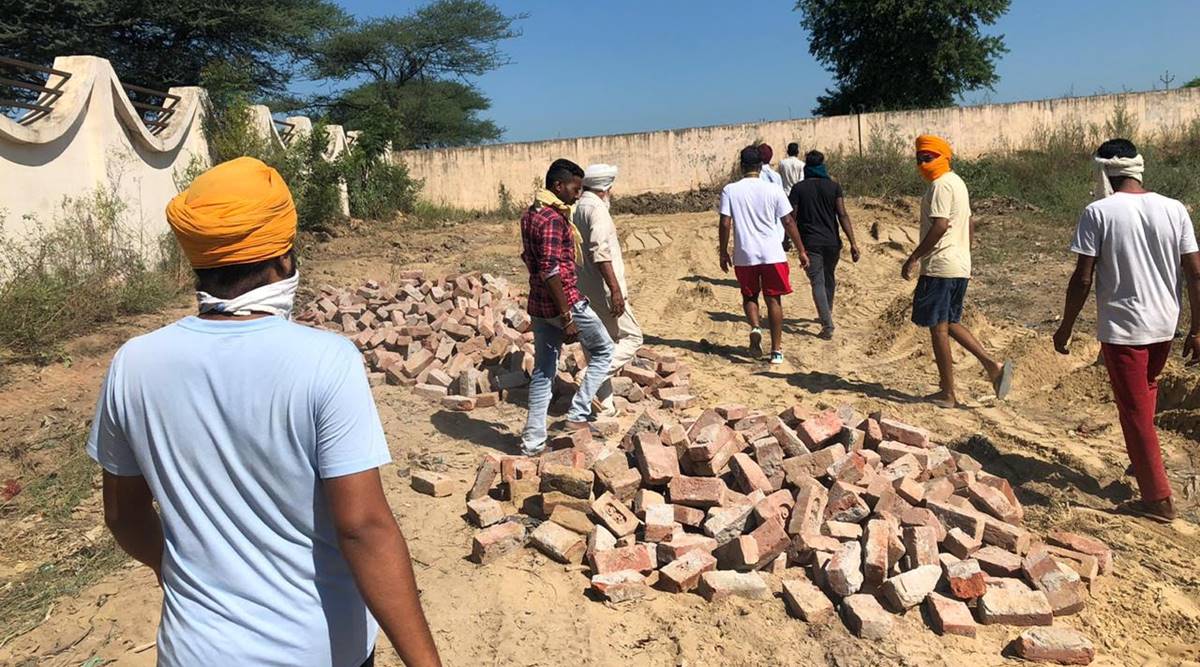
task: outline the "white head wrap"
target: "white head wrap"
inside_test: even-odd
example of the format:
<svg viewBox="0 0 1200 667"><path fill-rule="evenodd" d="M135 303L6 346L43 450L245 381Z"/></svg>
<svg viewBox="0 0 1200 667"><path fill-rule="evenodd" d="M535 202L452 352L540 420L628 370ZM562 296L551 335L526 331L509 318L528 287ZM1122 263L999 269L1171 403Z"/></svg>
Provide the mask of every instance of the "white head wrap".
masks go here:
<svg viewBox="0 0 1200 667"><path fill-rule="evenodd" d="M1097 166L1097 183L1093 195L1098 199L1112 195L1114 191L1109 178L1120 177L1129 177L1143 183L1144 158L1139 154L1131 158L1119 157L1107 158L1095 157L1094 160Z"/></svg>
<svg viewBox="0 0 1200 667"><path fill-rule="evenodd" d="M289 278L257 288L231 299L221 299L203 291L197 291L196 295L200 313L221 313L238 316L243 316L258 313L280 316L290 319L299 280L298 270Z"/></svg>
<svg viewBox="0 0 1200 667"><path fill-rule="evenodd" d="M589 165L585 170L583 180L583 186L589 189L603 191L608 191L612 186L618 173L618 166L600 163Z"/></svg>

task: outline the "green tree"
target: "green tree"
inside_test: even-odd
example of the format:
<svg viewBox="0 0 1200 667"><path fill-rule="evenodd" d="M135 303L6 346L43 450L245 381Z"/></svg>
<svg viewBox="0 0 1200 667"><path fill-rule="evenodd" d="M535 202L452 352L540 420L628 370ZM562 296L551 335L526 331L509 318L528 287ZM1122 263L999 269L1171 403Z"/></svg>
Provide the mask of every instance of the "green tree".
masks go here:
<svg viewBox="0 0 1200 667"><path fill-rule="evenodd" d="M1182 87L1187 88L1191 88L1200 87L1200 77L1197 77L1184 84Z"/></svg>
<svg viewBox="0 0 1200 667"><path fill-rule="evenodd" d="M951 106L959 95L969 91L993 87L999 78L995 70L995 60L1006 51L1003 36L984 36L979 26L992 24L1009 9L1010 0L926 0L920 3L909 0L799 0L794 8L802 14L802 25L810 35L810 53L833 73L837 87L820 96L814 114L829 116L851 113L861 110L876 111Z"/></svg>
<svg viewBox="0 0 1200 667"><path fill-rule="evenodd" d="M124 82L159 88L199 83L202 71L213 63L232 62L242 69L257 92L284 90L294 65L310 54L313 41L350 24L347 15L330 0L14 0L0 14L0 51L15 58L47 64L59 55L93 55L109 59Z"/></svg>
<svg viewBox="0 0 1200 667"><path fill-rule="evenodd" d="M520 34L513 24L526 15L506 15L486 0L435 0L406 16L366 20L353 28L333 34L318 44L311 58L310 77L359 83L331 97L320 97L311 101L310 106L330 108L330 116L352 129L358 129L369 135L368 142L390 141L397 148L464 145L497 139L503 130L477 114L490 108L490 101L465 79L485 74L510 62L498 44Z"/></svg>

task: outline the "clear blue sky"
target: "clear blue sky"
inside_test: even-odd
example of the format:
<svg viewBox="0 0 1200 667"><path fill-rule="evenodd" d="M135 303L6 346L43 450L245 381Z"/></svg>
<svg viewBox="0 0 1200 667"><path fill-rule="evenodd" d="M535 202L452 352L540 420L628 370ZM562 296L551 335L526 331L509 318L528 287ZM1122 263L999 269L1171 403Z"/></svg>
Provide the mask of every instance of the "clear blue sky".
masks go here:
<svg viewBox="0 0 1200 667"><path fill-rule="evenodd" d="M571 2L499 0L496 4L509 14L529 13L518 25L524 35L501 45L514 63L475 81L494 105L487 115L505 129L504 141L519 141L779 119L809 116L817 98L831 82L829 74L807 53L807 37L789 0L604 0L600 2ZM997 102L1151 89L1165 69L1176 75L1175 87L1200 75L1200 0L1145 0L1135 3L1112 0L1014 0L1009 12L987 32L1004 34L1009 51L998 63L1000 80L995 90L968 93L963 103ZM357 17L405 14L424 3L407 0L336 0ZM744 46L753 40L762 46L751 51Z"/></svg>

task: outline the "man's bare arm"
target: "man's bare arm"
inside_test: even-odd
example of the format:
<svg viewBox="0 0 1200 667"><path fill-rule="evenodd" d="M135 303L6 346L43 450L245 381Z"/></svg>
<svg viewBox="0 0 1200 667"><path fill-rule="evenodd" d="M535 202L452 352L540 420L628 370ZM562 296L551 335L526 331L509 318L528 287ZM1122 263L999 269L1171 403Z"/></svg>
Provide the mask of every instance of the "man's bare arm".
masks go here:
<svg viewBox="0 0 1200 667"><path fill-rule="evenodd" d="M909 279L913 267L923 258L930 254L949 228L949 218L931 218L931 228L905 263L901 273L905 279Z"/></svg>
<svg viewBox="0 0 1200 667"><path fill-rule="evenodd" d="M614 271L611 261L595 262L597 268L601 274L609 290L610 297L609 300L610 312L612 316L618 318L624 313L625 303L625 296L622 292Z"/></svg>
<svg viewBox="0 0 1200 667"><path fill-rule="evenodd" d="M411 667L437 667L442 664L422 609L407 545L383 492L378 469L363 472L324 480L323 485L339 540L339 545L367 605L405 664Z"/></svg>
<svg viewBox="0 0 1200 667"><path fill-rule="evenodd" d="M1189 315L1190 323L1187 337L1184 342L1183 355L1190 358L1189 364L1200 363L1200 253L1192 253L1183 256L1182 260L1189 303Z"/></svg>
<svg viewBox="0 0 1200 667"><path fill-rule="evenodd" d="M728 268L731 262L729 256L729 245L732 229L732 216L722 215L719 218L719 241L718 254L723 272L728 272Z"/></svg>
<svg viewBox="0 0 1200 667"><path fill-rule="evenodd" d="M105 523L120 547L133 558L151 568L160 581L164 541L160 517L153 504L153 496L143 476L119 476L103 471L102 490Z"/></svg>
<svg viewBox="0 0 1200 667"><path fill-rule="evenodd" d="M1096 258L1084 255L1077 255L1077 261L1075 269L1069 281L1066 294L1062 319L1059 327L1053 337L1055 349L1062 354L1069 354L1069 341L1078 316L1087 301L1092 285Z"/></svg>
<svg viewBox="0 0 1200 667"><path fill-rule="evenodd" d="M846 209L843 196L836 199L836 211L840 227L850 243L853 261L858 261L859 257L859 249L857 245L852 222L850 217Z"/></svg>

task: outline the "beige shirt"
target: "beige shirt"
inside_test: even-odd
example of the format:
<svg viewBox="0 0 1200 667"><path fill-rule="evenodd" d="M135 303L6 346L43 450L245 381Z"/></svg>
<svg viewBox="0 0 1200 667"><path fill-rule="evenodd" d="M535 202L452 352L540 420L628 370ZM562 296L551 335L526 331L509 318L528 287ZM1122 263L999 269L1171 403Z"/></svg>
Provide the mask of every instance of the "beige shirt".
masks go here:
<svg viewBox="0 0 1200 667"><path fill-rule="evenodd" d="M609 209L609 203L592 192L584 192L576 204L572 218L573 223L579 231L582 239L582 257L577 259L578 288L593 302L593 307L600 303L605 303L608 297L607 286L596 264L600 262L611 262L615 277L623 295L628 297L623 260L618 236Z"/></svg>
<svg viewBox="0 0 1200 667"><path fill-rule="evenodd" d="M792 187L804 179L804 161L797 157L793 156L788 156L781 161L779 165L779 171L785 191L790 194Z"/></svg>
<svg viewBox="0 0 1200 667"><path fill-rule="evenodd" d="M930 183L922 200L921 208L920 234L922 241L932 228L931 218L944 218L949 220L949 227L930 254L921 260L921 275L948 278L969 278L971 274L970 224L971 214L969 195L965 182L955 172L950 171Z"/></svg>

